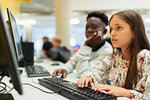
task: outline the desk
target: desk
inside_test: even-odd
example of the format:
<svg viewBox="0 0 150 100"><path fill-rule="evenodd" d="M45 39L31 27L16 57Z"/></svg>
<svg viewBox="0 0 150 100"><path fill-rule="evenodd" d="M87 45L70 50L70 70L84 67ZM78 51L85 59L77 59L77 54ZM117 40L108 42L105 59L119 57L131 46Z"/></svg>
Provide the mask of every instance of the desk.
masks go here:
<svg viewBox="0 0 150 100"><path fill-rule="evenodd" d="M54 94L48 94L41 91L31 86L27 85L22 85L23 89L23 95L19 95L15 89L12 90L11 93L13 96L15 100L68 100L68 99L56 93ZM44 77L28 78L24 68L19 68L23 70L23 72L20 77L22 84L27 83L31 84L44 90L49 92L53 92L52 91L44 87L39 84L38 85L38 80L36 79L42 78ZM56 69L58 69L56 68L60 66L50 66L51 64L52 63L48 60L44 60L43 62L37 63L36 61L35 65L40 65L44 67L51 73ZM75 82L77 81L76 74L74 73L72 73L68 75L67 76L65 79L71 81L71 82ZM3 80L3 82L4 82L8 85L12 87L12 84L9 83L9 78L5 77ZM122 97L118 97L117 100L129 100L128 98Z"/></svg>

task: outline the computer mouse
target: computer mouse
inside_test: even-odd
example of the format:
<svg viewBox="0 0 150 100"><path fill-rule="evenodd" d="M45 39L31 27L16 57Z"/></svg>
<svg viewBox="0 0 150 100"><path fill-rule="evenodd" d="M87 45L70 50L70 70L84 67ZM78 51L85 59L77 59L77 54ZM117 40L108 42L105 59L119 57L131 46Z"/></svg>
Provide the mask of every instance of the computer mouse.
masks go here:
<svg viewBox="0 0 150 100"><path fill-rule="evenodd" d="M62 72L59 76L58 73L56 73L55 77L59 78L63 78L63 74Z"/></svg>

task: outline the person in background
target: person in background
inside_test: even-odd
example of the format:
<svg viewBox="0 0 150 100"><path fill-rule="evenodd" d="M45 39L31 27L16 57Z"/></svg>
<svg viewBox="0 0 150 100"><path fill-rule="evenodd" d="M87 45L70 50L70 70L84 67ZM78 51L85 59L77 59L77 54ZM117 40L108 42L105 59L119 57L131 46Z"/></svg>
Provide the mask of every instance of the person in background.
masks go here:
<svg viewBox="0 0 150 100"><path fill-rule="evenodd" d="M52 45L55 47L61 46L62 39L58 36L54 37L52 39Z"/></svg>
<svg viewBox="0 0 150 100"><path fill-rule="evenodd" d="M49 50L53 47L51 42L49 41L48 37L43 37L43 43L42 52L42 56L47 57L49 57Z"/></svg>
<svg viewBox="0 0 150 100"><path fill-rule="evenodd" d="M56 61L60 61L64 63L66 63L68 61L71 54L69 50L65 47L62 47L61 45L62 39L60 37L56 36L57 37L52 38L52 43L53 47L51 48L49 53L51 60Z"/></svg>
<svg viewBox="0 0 150 100"><path fill-rule="evenodd" d="M65 64L64 65L61 69L57 69L53 72L52 76L54 77L58 72L58 75L63 74L63 78L65 78L67 73L73 72L74 69L76 69L77 75L77 77L81 77L82 73L89 70L96 68L104 58L106 56L111 53L112 53L112 46L107 42L103 39L103 35L105 35L107 31L106 27L108 24L108 18L104 13L98 12L92 12L88 14L87 18L86 29L85 34L87 39L84 43L84 44L72 58Z"/></svg>
<svg viewBox="0 0 150 100"><path fill-rule="evenodd" d="M48 37L43 37L43 44L47 42L49 42L49 41Z"/></svg>
<svg viewBox="0 0 150 100"><path fill-rule="evenodd" d="M99 68L92 70L88 73L84 73L84 76L87 76L82 78L77 81L77 85L82 88L84 87L91 86L92 89L96 91L107 91L108 94L114 95L120 97L127 97L133 100L150 100L150 45L147 37L146 36L145 27L142 18L138 12L131 10L124 10L126 11L121 11L116 13L112 15L109 22L111 38L111 41L114 48L114 52L103 60L103 63L99 65Z"/></svg>

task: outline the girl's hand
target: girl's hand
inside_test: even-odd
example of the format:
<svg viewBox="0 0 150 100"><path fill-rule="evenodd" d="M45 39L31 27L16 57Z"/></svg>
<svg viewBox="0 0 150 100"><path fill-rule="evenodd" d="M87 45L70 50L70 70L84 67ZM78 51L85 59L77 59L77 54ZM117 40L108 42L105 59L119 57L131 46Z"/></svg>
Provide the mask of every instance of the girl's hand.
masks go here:
<svg viewBox="0 0 150 100"><path fill-rule="evenodd" d="M100 84L98 84L92 87L92 89L96 91L107 91L107 93L115 96L126 97L131 98L130 95L130 91L121 87L112 86L108 85Z"/></svg>
<svg viewBox="0 0 150 100"><path fill-rule="evenodd" d="M81 78L77 81L77 85L82 88L85 87L89 86L93 87L94 86L93 81L91 77L83 77L85 78Z"/></svg>

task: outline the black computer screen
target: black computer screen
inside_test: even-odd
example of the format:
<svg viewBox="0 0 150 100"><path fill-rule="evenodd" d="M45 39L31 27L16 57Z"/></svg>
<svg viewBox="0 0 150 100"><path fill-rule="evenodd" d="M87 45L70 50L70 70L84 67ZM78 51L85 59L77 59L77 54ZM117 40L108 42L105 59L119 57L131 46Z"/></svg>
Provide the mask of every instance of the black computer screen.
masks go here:
<svg viewBox="0 0 150 100"><path fill-rule="evenodd" d="M17 59L16 59L14 47L13 42L11 36L6 29L6 27L4 21L4 20L1 9L0 10L0 70L1 72L1 67L5 68L8 72L9 75L11 79L12 85L13 83L14 89L16 89L17 90L19 94L22 94L23 93L21 84L17 68L18 66Z"/></svg>
<svg viewBox="0 0 150 100"><path fill-rule="evenodd" d="M21 44L21 42L18 30L17 26L16 21L13 15L9 9L8 7L7 9L8 19L9 27L10 25L10 30L12 34L13 39L16 50L17 59L19 62L22 58L23 60L23 54Z"/></svg>

